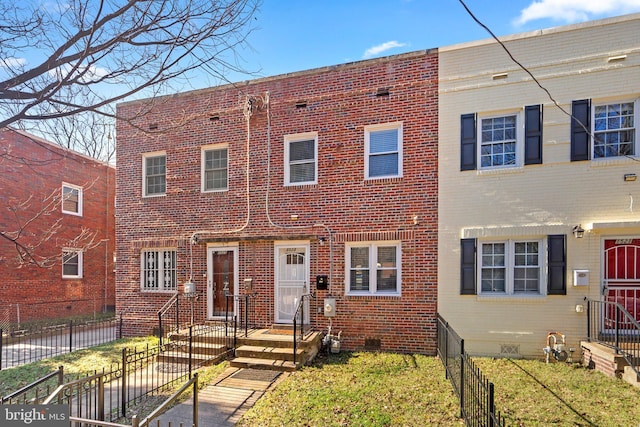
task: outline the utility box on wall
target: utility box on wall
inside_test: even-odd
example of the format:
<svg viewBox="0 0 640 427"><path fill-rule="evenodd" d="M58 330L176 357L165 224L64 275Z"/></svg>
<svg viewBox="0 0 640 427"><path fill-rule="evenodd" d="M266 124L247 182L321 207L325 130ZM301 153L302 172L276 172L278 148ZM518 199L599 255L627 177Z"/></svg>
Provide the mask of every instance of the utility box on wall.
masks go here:
<svg viewBox="0 0 640 427"><path fill-rule="evenodd" d="M324 315L327 317L335 317L336 315L336 302L335 298L325 298L324 301Z"/></svg>
<svg viewBox="0 0 640 427"><path fill-rule="evenodd" d="M573 286L588 286L589 282L589 270L573 270Z"/></svg>

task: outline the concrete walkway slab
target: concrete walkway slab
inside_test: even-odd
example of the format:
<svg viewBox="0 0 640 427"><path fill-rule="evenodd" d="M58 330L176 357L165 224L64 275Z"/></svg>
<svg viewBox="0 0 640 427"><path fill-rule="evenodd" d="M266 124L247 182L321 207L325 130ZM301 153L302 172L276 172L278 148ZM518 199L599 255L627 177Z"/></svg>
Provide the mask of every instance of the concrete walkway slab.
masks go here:
<svg viewBox="0 0 640 427"><path fill-rule="evenodd" d="M199 391L198 396L198 427L231 427L235 425L246 411L250 409L264 393L268 389L274 385L276 380L286 375L286 373L271 371L258 371L251 369L228 368L209 385ZM187 400L173 407L151 423L155 426L160 420L160 426L165 427L171 423L171 427L191 427L193 418L193 396Z"/></svg>

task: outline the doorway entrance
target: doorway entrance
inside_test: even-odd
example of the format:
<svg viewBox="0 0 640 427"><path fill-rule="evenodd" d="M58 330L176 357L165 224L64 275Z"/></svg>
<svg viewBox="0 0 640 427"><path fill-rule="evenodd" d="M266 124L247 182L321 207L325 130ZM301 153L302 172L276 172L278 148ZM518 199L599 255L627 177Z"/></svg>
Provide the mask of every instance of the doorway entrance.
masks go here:
<svg viewBox="0 0 640 427"><path fill-rule="evenodd" d="M207 252L208 265L207 268L207 312L210 319L224 317L228 310L230 316L235 313L235 298L226 298L227 295L236 295L238 287L237 282L238 271L237 260L238 246L223 246L221 247L208 247Z"/></svg>
<svg viewBox="0 0 640 427"><path fill-rule="evenodd" d="M618 239L604 239L604 295L605 301L618 303L628 311L636 320L640 322L640 238L622 238ZM615 324L614 310L606 310L604 322L606 326Z"/></svg>
<svg viewBox="0 0 640 427"><path fill-rule="evenodd" d="M298 302L303 294L309 292L309 242L297 242L275 243L275 323L293 323L293 319ZM309 323L309 308L305 306L305 323Z"/></svg>

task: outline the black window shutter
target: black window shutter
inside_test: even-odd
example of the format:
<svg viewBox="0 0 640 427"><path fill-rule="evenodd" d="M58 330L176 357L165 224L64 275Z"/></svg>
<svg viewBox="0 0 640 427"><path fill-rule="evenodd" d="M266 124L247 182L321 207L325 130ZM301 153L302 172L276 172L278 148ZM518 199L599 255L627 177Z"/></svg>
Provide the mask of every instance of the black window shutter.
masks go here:
<svg viewBox="0 0 640 427"><path fill-rule="evenodd" d="M571 161L578 161L589 160L591 155L590 144L590 129L591 103L589 99L583 100L576 100L572 102L571 135Z"/></svg>
<svg viewBox="0 0 640 427"><path fill-rule="evenodd" d="M534 164L542 164L542 106L540 105L525 106L525 154L524 163L525 165Z"/></svg>
<svg viewBox="0 0 640 427"><path fill-rule="evenodd" d="M466 239L461 239L461 286L460 293L464 295L471 295L476 294L476 239L470 238Z"/></svg>
<svg viewBox="0 0 640 427"><path fill-rule="evenodd" d="M466 114L461 116L461 170L474 170L477 168L476 161L476 114Z"/></svg>
<svg viewBox="0 0 640 427"><path fill-rule="evenodd" d="M548 289L547 293L550 295L566 295L566 235L549 235L547 239L548 245Z"/></svg>

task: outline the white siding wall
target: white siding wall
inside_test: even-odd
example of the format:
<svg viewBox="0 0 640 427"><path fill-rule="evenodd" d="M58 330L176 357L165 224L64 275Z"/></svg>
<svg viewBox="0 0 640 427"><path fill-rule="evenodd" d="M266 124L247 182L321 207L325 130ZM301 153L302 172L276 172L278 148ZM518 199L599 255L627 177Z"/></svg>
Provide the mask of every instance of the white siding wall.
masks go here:
<svg viewBox="0 0 640 427"><path fill-rule="evenodd" d="M560 110L526 73L510 60L504 50L493 40L440 48L439 171L439 277L438 310L465 340L468 351L477 354L499 355L505 346L519 346L519 354L526 357L542 357L547 333L558 330L566 334L569 346L579 350L579 343L586 335L586 313L576 313L575 307L586 297L597 299L601 292L601 247L604 236L640 236L640 182L623 182L624 173L640 173L640 157L578 162L570 162L570 118ZM529 69L567 112L571 112L571 100L591 98L595 101L614 99L629 100L640 98L640 14L507 37L506 45L513 55ZM460 295L460 239L466 237L488 238L545 237L549 234L567 234L567 294L525 298ZM460 115L468 113L499 113L520 110L526 105L543 104L543 164L502 171L460 171ZM588 287L572 287L573 269L589 269L590 282ZM571 230L577 224L597 226L579 240L573 237ZM608 57L628 55L624 61L608 62ZM507 73L508 78L493 80L492 74Z"/></svg>

